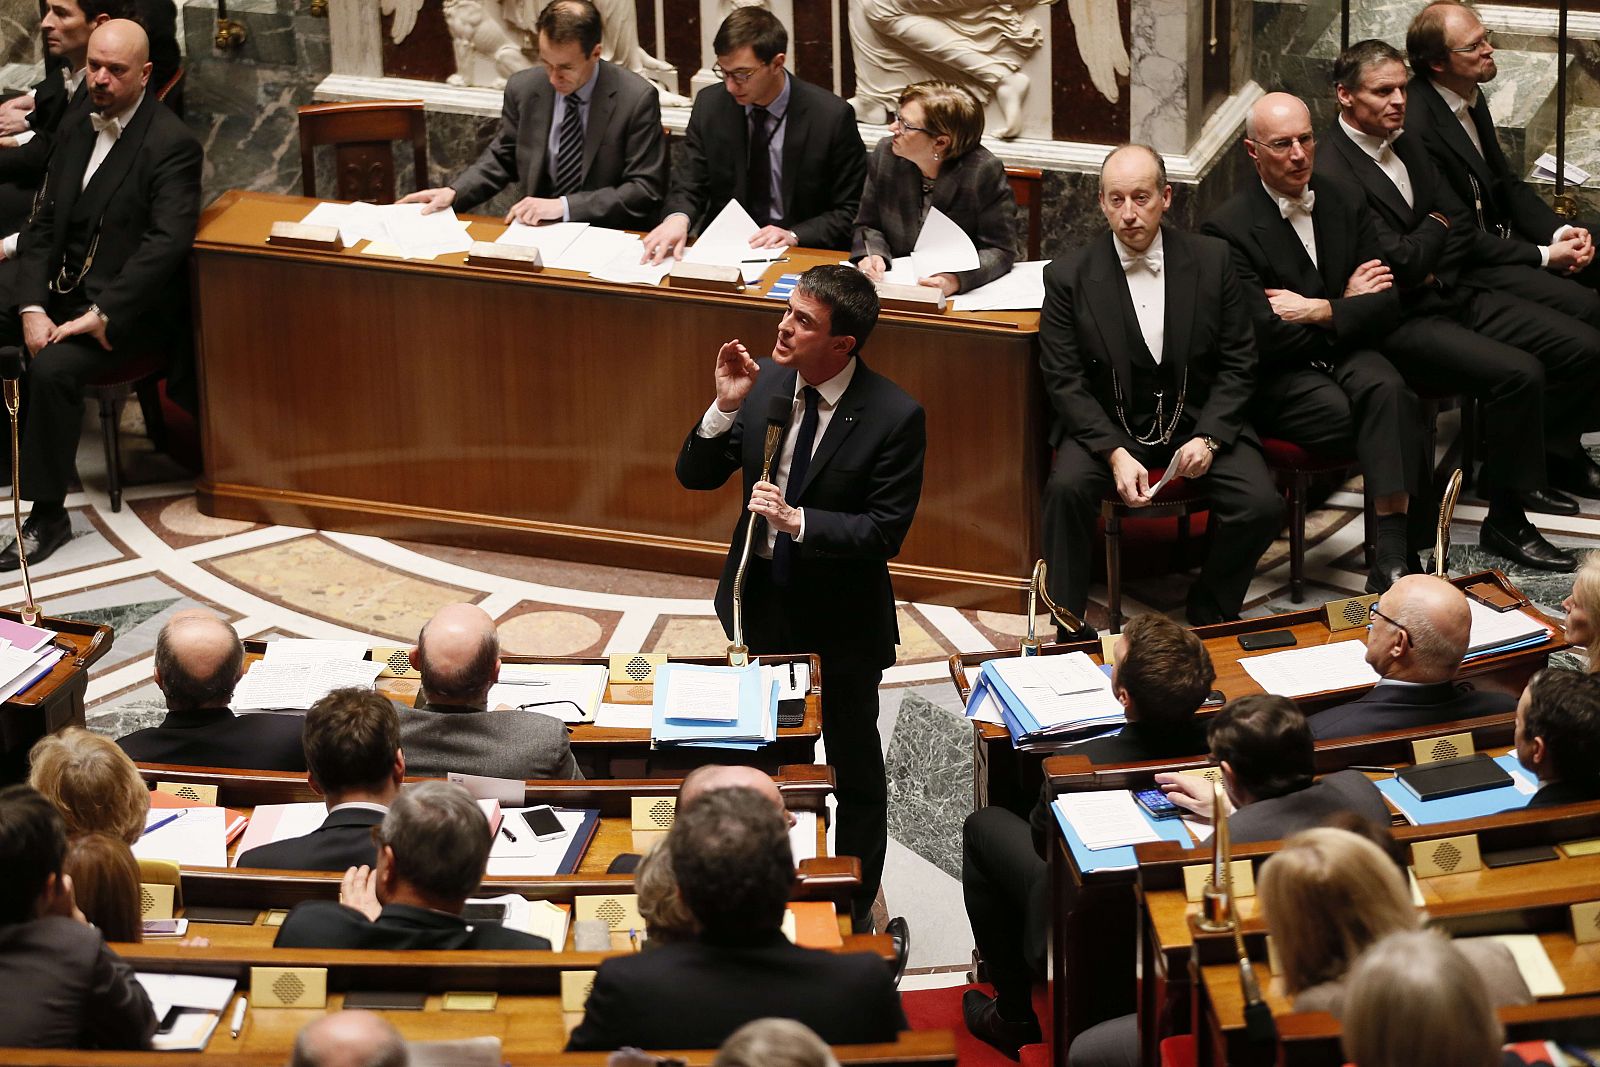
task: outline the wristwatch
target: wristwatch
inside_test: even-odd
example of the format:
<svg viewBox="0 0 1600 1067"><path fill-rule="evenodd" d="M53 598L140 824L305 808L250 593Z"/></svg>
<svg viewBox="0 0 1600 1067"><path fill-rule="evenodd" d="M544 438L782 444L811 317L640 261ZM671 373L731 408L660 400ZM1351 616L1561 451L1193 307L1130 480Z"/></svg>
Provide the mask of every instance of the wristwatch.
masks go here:
<svg viewBox="0 0 1600 1067"><path fill-rule="evenodd" d="M1217 455L1221 449L1220 443L1213 437L1209 435L1200 435L1199 439L1203 442L1213 456Z"/></svg>
<svg viewBox="0 0 1600 1067"><path fill-rule="evenodd" d="M109 324L109 318L97 304L91 304L88 310L101 320L103 324Z"/></svg>

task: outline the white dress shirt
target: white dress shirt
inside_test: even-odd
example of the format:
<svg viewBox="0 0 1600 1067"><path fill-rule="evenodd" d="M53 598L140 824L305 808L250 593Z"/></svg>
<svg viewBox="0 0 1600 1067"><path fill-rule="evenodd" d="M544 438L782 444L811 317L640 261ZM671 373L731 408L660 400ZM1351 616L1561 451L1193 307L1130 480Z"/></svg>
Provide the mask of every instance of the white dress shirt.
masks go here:
<svg viewBox="0 0 1600 1067"><path fill-rule="evenodd" d="M1270 199L1278 206L1280 213L1289 223L1314 266L1319 266L1312 214L1316 194L1308 188L1297 198L1288 196L1271 188L1263 182L1263 187Z"/></svg>
<svg viewBox="0 0 1600 1067"><path fill-rule="evenodd" d="M82 179L81 189L86 188L130 122L142 103L145 94L141 92L139 96L127 111L115 117L104 116L106 124L99 131ZM91 122L101 116L91 114Z"/></svg>
<svg viewBox="0 0 1600 1067"><path fill-rule="evenodd" d="M1162 275L1164 260L1164 237L1158 230L1154 239L1144 253L1133 252L1113 233L1113 239L1142 335L1152 358L1159 365L1163 361L1164 345L1165 281Z"/></svg>
<svg viewBox="0 0 1600 1067"><path fill-rule="evenodd" d="M802 389L811 384L797 374L788 427L774 464L771 480L785 497L804 406ZM853 356L843 370L825 382L814 386L819 394L817 427L812 445L812 456L823 439L837 405L852 380L858 362ZM697 432L702 438L715 438L729 431L739 412L725 413L713 401L704 415ZM765 538L757 547L758 554L770 559L777 532L768 523ZM803 543L805 531L804 509L796 508L800 528L793 538L796 543ZM747 425L747 432L753 432L753 425ZM766 373L776 373L770 369Z"/></svg>
<svg viewBox="0 0 1600 1067"><path fill-rule="evenodd" d="M1404 131L1398 130L1384 138L1375 137L1353 126L1341 114L1339 121L1345 132L1358 147L1375 162L1396 187L1408 207L1414 206L1414 198L1408 169L1393 149L1393 143Z"/></svg>

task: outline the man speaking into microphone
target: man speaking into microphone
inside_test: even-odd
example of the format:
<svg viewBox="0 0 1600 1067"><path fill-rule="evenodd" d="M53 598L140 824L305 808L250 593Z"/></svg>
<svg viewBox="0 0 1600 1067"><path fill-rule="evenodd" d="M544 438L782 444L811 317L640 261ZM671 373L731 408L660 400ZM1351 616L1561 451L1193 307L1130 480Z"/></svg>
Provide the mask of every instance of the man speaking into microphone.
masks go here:
<svg viewBox="0 0 1600 1067"><path fill-rule="evenodd" d="M863 884L851 907L856 930L869 930L887 847L887 790L879 733L877 688L884 669L894 662L898 631L887 561L897 554L914 516L921 489L925 448L924 412L920 405L892 382L870 370L859 357L880 313L874 284L850 266L822 264L805 272L790 297L769 359L756 361L738 339L721 345L715 365L716 398L688 436L677 459L676 476L684 488L713 491L742 469L746 508L738 523L715 600L718 616L732 635L733 584L747 523L755 522L755 549L742 586L744 638L752 653L813 652L821 656L823 734L829 764L836 770L837 852L860 859ZM765 420L774 416L787 420L769 481L763 481Z"/></svg>

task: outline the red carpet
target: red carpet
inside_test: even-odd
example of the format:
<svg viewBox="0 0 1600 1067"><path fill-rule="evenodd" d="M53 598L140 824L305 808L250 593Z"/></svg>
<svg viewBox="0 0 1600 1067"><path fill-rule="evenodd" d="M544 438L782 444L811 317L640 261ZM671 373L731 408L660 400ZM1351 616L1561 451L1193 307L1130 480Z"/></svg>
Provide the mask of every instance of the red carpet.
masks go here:
<svg viewBox="0 0 1600 1067"><path fill-rule="evenodd" d="M981 989L987 994L993 994L989 986L964 985L937 989L901 992L901 1001L910 1026L914 1030L949 1030L954 1034L959 1063L964 1067L1010 1067L1015 1063L968 1032L963 1021L961 1006L962 995L969 989ZM1031 1063L1040 1067L1049 1062L1047 1044L1024 1048L1021 1061L1026 1067ZM1036 990L1035 1007L1043 1021L1048 1018L1040 1009L1045 1007L1042 987Z"/></svg>

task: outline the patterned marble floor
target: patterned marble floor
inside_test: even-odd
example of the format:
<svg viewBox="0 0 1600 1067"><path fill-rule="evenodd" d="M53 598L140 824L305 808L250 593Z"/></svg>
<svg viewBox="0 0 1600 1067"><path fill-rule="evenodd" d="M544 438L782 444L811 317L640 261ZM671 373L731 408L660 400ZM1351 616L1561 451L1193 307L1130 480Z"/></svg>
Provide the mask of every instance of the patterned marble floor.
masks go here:
<svg viewBox="0 0 1600 1067"><path fill-rule="evenodd" d="M68 500L76 537L36 572L35 595L49 613L111 623L117 630L116 646L91 675L88 691L90 725L116 737L160 717L160 698L150 679L154 637L172 612L204 604L230 620L242 636L364 637L407 644L437 606L460 600L474 601L499 621L504 648L512 653L559 656L638 650L717 655L726 645L710 604L712 581L204 517L197 510L191 482L149 450L130 411L124 438L131 483L121 513L110 512L97 429L86 424L78 458L83 484ZM1013 644L1025 628L1023 616L910 603L899 607L903 645L881 693L881 724L891 781L891 848L884 886L889 912L909 916L914 933L911 966L932 982L967 965L972 944L959 894L960 823L970 805L970 736L945 666L949 654ZM1359 486L1337 489L1310 517L1309 602L1356 593L1361 586ZM1249 593L1247 615L1289 609L1286 543L1280 541L1265 558ZM1181 611L1188 575L1131 578L1125 594L1125 611ZM1588 501L1582 517L1543 523L1554 540L1567 545L1600 547L1600 502ZM1483 507L1469 499L1458 511L1456 560L1461 567L1485 561L1475 542ZM1547 608L1559 604L1570 582L1560 577L1513 573ZM0 589L0 603L15 605L22 596L13 574ZM1103 589L1096 589L1091 621L1104 622Z"/></svg>

